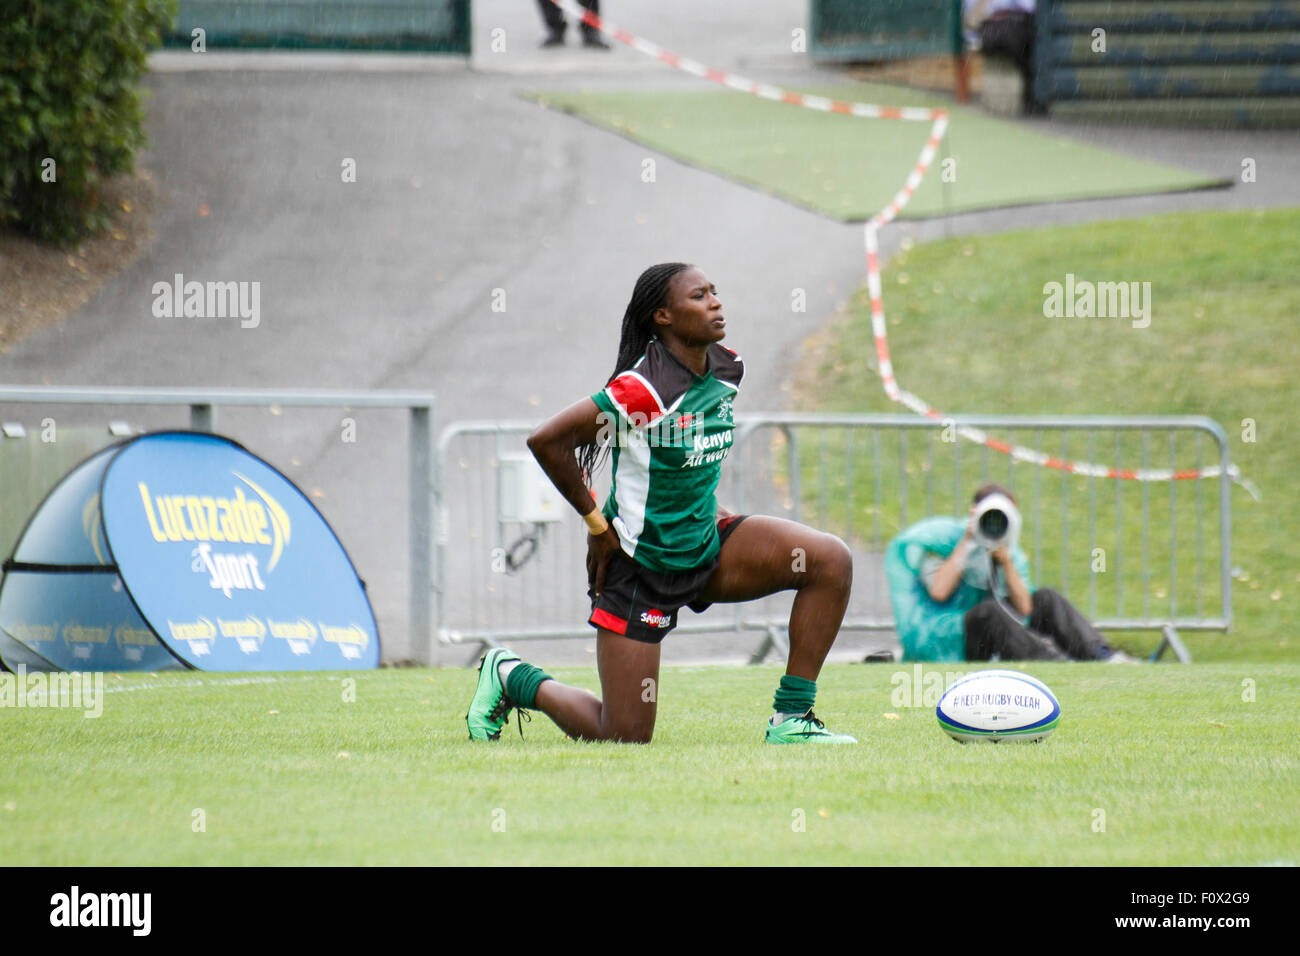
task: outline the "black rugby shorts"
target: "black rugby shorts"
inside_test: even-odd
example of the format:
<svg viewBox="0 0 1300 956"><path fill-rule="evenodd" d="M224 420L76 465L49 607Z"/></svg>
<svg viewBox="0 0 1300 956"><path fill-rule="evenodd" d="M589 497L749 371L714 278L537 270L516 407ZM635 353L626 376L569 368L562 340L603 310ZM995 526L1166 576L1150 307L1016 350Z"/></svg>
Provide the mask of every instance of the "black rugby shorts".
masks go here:
<svg viewBox="0 0 1300 956"><path fill-rule="evenodd" d="M694 600L718 566L722 545L747 515L730 515L718 520L719 554L711 562L698 568L675 574L664 574L645 568L620 550L612 556L607 566L603 590L598 598L589 587L588 594L592 601L591 625L643 642L658 643L677 625L678 611L683 605L700 614L711 605Z"/></svg>

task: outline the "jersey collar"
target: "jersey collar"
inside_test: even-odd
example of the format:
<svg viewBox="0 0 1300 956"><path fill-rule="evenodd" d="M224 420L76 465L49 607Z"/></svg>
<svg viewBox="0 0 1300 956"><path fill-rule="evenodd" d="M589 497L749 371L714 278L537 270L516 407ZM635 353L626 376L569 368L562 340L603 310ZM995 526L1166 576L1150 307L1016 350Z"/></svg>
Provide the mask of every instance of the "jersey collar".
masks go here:
<svg viewBox="0 0 1300 956"><path fill-rule="evenodd" d="M703 375L697 374L683 363L666 345L656 334L652 340L657 343L662 352L692 376L694 381L710 377L714 371L713 352L710 346L706 351L706 369Z"/></svg>

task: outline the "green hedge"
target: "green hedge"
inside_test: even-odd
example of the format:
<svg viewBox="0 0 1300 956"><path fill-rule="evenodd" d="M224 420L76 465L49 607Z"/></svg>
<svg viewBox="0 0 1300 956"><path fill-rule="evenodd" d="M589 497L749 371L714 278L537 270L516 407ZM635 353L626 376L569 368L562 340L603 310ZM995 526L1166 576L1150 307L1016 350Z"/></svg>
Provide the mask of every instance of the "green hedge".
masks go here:
<svg viewBox="0 0 1300 956"><path fill-rule="evenodd" d="M14 226L38 238L68 246L107 227L112 213L99 194L104 178L132 171L134 153L144 144L138 82L146 70L146 54L176 17L176 0L2 0L7 12L0 19L0 223ZM53 159L54 182L46 182L48 161Z"/></svg>

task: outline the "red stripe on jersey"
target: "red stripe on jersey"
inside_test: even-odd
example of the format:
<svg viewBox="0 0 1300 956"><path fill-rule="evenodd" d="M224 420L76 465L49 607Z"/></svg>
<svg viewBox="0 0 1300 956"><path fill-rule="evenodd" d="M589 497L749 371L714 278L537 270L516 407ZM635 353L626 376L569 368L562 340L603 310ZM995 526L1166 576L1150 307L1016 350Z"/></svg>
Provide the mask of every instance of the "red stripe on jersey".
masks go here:
<svg viewBox="0 0 1300 956"><path fill-rule="evenodd" d="M627 621L613 615L601 608L597 607L592 612L589 622L620 635L626 635Z"/></svg>
<svg viewBox="0 0 1300 956"><path fill-rule="evenodd" d="M630 419L637 414L641 422L649 424L659 418L664 410L655 396L638 376L623 373L607 386L607 391L623 412L625 417Z"/></svg>

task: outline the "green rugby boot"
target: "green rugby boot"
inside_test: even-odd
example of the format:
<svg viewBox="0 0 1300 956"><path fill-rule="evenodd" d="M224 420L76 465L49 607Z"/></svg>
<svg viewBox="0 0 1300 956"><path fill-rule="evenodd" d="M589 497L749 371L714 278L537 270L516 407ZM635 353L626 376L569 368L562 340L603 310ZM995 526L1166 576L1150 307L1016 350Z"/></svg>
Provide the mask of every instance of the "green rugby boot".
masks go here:
<svg viewBox="0 0 1300 956"><path fill-rule="evenodd" d="M492 648L481 658L477 687L467 713L467 722L470 740L497 740L507 721L508 715L513 706L506 694L504 685L498 673L498 665L504 661L519 660L518 656L504 648Z"/></svg>
<svg viewBox="0 0 1300 956"><path fill-rule="evenodd" d="M811 709L802 715L790 716L780 723L774 724L775 716L768 721L765 738L766 742L772 744L797 744L808 743L831 744L843 744L858 743L855 737L829 732Z"/></svg>

